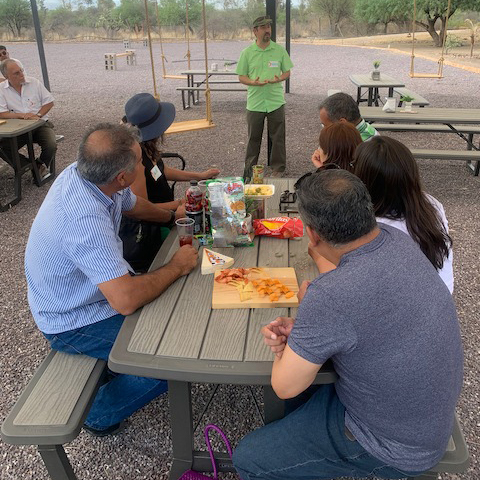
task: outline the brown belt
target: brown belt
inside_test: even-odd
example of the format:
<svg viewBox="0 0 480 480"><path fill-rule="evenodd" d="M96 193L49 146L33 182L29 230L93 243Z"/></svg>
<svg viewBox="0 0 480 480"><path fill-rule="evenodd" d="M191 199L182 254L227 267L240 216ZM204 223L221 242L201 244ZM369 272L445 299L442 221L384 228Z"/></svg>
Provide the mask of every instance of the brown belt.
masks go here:
<svg viewBox="0 0 480 480"><path fill-rule="evenodd" d="M355 437L353 435L347 427L345 426L344 432L345 430L345 436L351 441L356 441Z"/></svg>

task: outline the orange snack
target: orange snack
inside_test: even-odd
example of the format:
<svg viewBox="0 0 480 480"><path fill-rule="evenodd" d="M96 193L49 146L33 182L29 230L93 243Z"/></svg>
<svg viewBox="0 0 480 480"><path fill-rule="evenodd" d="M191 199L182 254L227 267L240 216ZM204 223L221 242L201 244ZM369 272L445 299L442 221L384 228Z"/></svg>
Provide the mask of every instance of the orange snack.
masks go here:
<svg viewBox="0 0 480 480"><path fill-rule="evenodd" d="M287 293L286 292L285 296L287 299L293 297L295 295L294 292L291 291Z"/></svg>
<svg viewBox="0 0 480 480"><path fill-rule="evenodd" d="M279 299L279 295L276 293L271 293L269 297L271 302L278 301Z"/></svg>

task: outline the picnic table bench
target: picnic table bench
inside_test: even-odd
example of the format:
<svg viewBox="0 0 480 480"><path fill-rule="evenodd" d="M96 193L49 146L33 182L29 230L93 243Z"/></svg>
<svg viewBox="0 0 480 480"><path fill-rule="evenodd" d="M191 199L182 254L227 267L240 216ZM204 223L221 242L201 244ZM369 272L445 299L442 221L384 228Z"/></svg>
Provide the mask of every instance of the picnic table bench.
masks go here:
<svg viewBox="0 0 480 480"><path fill-rule="evenodd" d="M401 99L402 96L409 96L413 98L412 105L418 106L422 108L429 105L430 103L429 101L417 93L405 87L394 87L394 92L400 95L400 99L398 105L400 108L403 104L403 101Z"/></svg>
<svg viewBox="0 0 480 480"><path fill-rule="evenodd" d="M52 350L39 367L4 422L1 428L1 436L4 442L16 445L36 445L52 480L73 480L77 478L62 446L78 436L96 393L107 362L82 355L71 355Z"/></svg>
<svg viewBox="0 0 480 480"><path fill-rule="evenodd" d="M190 87L177 87L176 90L181 91L182 97L182 104L184 110L190 108L191 104L189 100L191 93L197 92L197 93L206 91L206 87ZM212 92L246 92L248 89L240 87L232 88L213 87L208 89ZM221 83L229 83L233 84L237 82L218 82ZM197 99L192 103L197 104L198 102L198 94ZM185 91L189 94L187 95L188 101L185 97ZM212 81L208 83L213 83Z"/></svg>

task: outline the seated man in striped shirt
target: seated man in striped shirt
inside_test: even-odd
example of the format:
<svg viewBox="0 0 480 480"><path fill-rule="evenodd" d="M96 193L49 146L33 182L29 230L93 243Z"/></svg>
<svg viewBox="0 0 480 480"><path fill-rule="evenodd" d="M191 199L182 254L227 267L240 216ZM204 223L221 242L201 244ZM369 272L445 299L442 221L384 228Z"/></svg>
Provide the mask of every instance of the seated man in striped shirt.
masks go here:
<svg viewBox="0 0 480 480"><path fill-rule="evenodd" d="M197 251L190 245L182 246L167 265L148 273L134 276L133 271L122 255L122 243L118 235L122 214L136 219L166 223L175 221L175 212L163 209L132 193L129 187L135 180L143 156L135 134L123 125L101 124L86 133L80 145L77 160L60 174L51 187L33 223L26 249L25 266L28 288L28 299L35 322L54 349L73 354L83 354L106 360L125 317L156 298L180 276L188 274L197 264ZM96 435L102 436L120 431L124 419L167 390L166 381L118 374L100 388L85 423L86 429Z"/></svg>

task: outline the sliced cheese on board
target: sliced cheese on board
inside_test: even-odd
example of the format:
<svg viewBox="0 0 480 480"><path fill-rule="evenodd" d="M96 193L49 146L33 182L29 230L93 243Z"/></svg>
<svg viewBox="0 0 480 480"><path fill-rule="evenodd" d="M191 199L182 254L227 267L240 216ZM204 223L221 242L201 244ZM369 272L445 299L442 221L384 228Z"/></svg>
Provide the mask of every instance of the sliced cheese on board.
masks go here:
<svg viewBox="0 0 480 480"><path fill-rule="evenodd" d="M225 255L215 252L204 247L201 268L201 273L204 275L213 273L218 270L229 268L234 263L234 259Z"/></svg>

